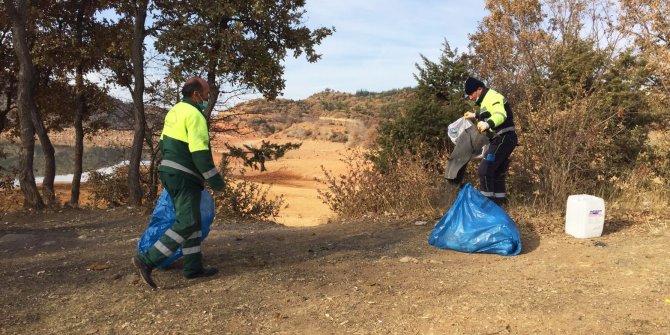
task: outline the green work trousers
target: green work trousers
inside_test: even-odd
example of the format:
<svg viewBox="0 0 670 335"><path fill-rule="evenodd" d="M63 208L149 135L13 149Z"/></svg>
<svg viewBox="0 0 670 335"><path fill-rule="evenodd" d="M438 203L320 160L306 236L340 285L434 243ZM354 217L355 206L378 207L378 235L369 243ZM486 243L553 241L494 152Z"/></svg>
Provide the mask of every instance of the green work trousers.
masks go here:
<svg viewBox="0 0 670 335"><path fill-rule="evenodd" d="M160 177L164 187L170 196L175 207L176 221L154 245L144 253L137 256L146 264L152 267L157 267L181 247L184 258L184 266L183 271L185 276L193 275L203 270L200 246L202 238L200 206L202 186L178 172L160 172Z"/></svg>

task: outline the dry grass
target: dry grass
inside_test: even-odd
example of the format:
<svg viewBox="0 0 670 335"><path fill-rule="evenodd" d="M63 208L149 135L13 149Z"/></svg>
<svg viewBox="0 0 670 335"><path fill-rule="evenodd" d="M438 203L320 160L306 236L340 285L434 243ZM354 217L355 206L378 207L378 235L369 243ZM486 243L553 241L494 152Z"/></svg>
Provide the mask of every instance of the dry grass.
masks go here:
<svg viewBox="0 0 670 335"><path fill-rule="evenodd" d="M107 208L111 207L124 206L128 204L128 189L127 184L128 166L119 166L109 174L100 173L95 171L90 172L87 183L91 190L88 200L96 207L101 208ZM140 182L143 194L149 194L148 169L140 169Z"/></svg>
<svg viewBox="0 0 670 335"><path fill-rule="evenodd" d="M233 179L232 174L225 159L220 166L220 171L224 177L225 190L213 193L216 205L216 214L225 217L245 221L268 221L273 220L278 216L280 211L285 205L285 200L283 195L272 197L269 193L270 186L251 181L246 176L245 169L240 169L239 174Z"/></svg>
<svg viewBox="0 0 670 335"><path fill-rule="evenodd" d="M365 158L365 154L357 149L349 151L342 159L348 167L345 174L336 175L322 167L325 177L321 182L326 186L326 190L319 190L319 197L336 213L342 218L351 218L360 217L372 214L379 215L391 215L396 217L419 216L434 217L441 214L445 203L450 202L448 195L456 193L447 190L444 180L437 174L426 170L418 157L405 154L385 173L378 171L370 161Z"/></svg>

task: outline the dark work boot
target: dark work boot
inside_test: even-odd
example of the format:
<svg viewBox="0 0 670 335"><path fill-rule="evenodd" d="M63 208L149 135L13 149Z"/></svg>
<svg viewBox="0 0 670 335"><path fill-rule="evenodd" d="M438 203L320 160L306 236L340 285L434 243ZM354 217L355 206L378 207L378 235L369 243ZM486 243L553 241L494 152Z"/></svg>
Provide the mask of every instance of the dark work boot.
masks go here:
<svg viewBox="0 0 670 335"><path fill-rule="evenodd" d="M139 273L142 278L150 287L154 289L158 287L156 284L153 280L151 276L151 275L153 268L146 264L140 259L136 256L135 255L132 259L132 261L133 265L137 268Z"/></svg>
<svg viewBox="0 0 670 335"><path fill-rule="evenodd" d="M196 273L187 275L183 275L188 279L192 279L212 276L218 273L219 272L218 268L214 267L207 267Z"/></svg>

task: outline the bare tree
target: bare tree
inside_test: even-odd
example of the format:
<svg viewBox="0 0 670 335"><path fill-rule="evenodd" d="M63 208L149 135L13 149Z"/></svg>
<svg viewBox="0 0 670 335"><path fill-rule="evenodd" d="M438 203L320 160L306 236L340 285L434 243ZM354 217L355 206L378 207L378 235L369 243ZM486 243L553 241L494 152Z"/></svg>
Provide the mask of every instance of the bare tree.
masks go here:
<svg viewBox="0 0 670 335"><path fill-rule="evenodd" d="M649 60L647 66L654 75L652 79L655 85L662 93L662 98L667 99L670 95L670 5L667 1L655 0L621 0L622 13L620 29L633 39L640 52L641 56Z"/></svg>

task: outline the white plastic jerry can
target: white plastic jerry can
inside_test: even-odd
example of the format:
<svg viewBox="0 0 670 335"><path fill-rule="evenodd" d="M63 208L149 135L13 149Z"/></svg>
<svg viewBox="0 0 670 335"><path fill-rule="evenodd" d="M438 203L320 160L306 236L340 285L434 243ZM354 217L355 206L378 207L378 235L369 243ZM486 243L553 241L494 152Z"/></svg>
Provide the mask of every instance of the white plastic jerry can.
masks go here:
<svg viewBox="0 0 670 335"><path fill-rule="evenodd" d="M569 195L567 202L565 225L565 232L577 238L587 238L600 237L602 234L605 216L605 204L602 198L584 194L578 195Z"/></svg>

